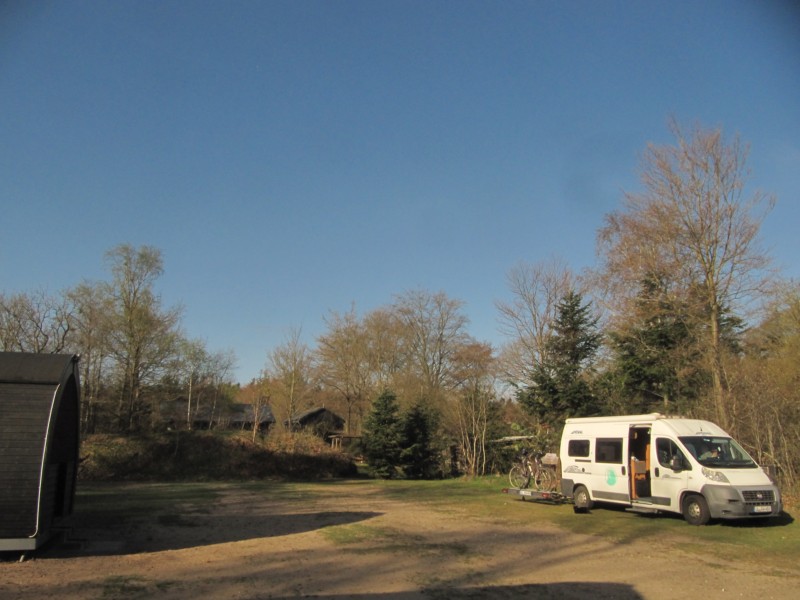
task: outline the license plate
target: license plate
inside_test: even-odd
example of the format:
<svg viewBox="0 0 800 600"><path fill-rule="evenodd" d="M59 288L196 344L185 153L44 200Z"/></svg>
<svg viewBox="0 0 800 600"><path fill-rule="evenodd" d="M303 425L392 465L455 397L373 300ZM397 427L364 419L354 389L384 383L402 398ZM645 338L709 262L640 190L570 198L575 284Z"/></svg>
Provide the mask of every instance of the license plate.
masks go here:
<svg viewBox="0 0 800 600"><path fill-rule="evenodd" d="M768 513L772 512L772 507L767 505L762 505L758 506L755 506L753 510L754 513Z"/></svg>

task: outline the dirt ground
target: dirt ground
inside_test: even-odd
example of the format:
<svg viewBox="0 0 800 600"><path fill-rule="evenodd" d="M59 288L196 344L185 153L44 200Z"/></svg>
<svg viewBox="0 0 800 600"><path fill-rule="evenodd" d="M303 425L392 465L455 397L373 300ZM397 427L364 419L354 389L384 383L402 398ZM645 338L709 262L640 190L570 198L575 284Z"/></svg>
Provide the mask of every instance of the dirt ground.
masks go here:
<svg viewBox="0 0 800 600"><path fill-rule="evenodd" d="M23 562L0 561L0 600L144 598L273 599L293 598L356 599L455 598L613 598L632 599L797 598L800 566L773 566L731 562L719 557L698 560L698 552L685 553L673 544L661 549L655 540L615 541L563 531L550 524L531 522L520 527L500 518L476 517L466 512L449 513L412 500L388 499L378 487L356 483L335 486L327 493L269 498L237 485L219 485L219 498L209 507L184 511L178 506L174 515L121 521L118 526L77 522L72 540L49 547ZM520 501L504 497L498 509L520 510Z"/></svg>

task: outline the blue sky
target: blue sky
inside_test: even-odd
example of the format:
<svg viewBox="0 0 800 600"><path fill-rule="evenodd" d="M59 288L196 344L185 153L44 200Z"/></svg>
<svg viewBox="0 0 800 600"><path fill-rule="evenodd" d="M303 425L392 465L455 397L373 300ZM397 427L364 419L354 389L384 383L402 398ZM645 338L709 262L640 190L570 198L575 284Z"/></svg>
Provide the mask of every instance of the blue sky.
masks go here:
<svg viewBox="0 0 800 600"><path fill-rule="evenodd" d="M237 377L245 383L265 366L267 353L297 327L312 346L330 310L366 312L390 303L396 294L421 288L463 301L472 336L500 346L495 300L508 298L505 276L515 264L562 257L576 272L595 264L595 236L605 214L619 207L622 192L638 190L638 158L648 142L669 143L668 118L737 133L750 144L751 188L773 193L779 201L762 229L763 239L788 277L798 277L800 188L800 8L790 1L623 2L317 1L0 1L0 292L44 290L55 293L86 280L109 279L103 253L121 243L159 247L166 269L157 285L165 306L183 304L185 333L205 340L210 350L233 350L238 358Z"/></svg>

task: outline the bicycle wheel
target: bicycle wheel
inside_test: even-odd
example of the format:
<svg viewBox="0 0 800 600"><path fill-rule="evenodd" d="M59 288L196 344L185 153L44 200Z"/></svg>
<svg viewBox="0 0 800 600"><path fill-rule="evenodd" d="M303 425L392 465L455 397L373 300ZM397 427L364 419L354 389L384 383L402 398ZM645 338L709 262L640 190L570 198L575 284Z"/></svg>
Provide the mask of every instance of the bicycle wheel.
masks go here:
<svg viewBox="0 0 800 600"><path fill-rule="evenodd" d="M529 471L523 466L515 463L512 467L509 473L509 482L512 488L523 489L528 487L531 478Z"/></svg>
<svg viewBox="0 0 800 600"><path fill-rule="evenodd" d="M552 491L552 487L554 484L549 470L544 468L540 468L535 471L532 484L537 491Z"/></svg>
<svg viewBox="0 0 800 600"><path fill-rule="evenodd" d="M549 477L549 484L548 491L555 492L560 491L560 487L561 483L560 477L556 470L552 468L547 468L548 473Z"/></svg>

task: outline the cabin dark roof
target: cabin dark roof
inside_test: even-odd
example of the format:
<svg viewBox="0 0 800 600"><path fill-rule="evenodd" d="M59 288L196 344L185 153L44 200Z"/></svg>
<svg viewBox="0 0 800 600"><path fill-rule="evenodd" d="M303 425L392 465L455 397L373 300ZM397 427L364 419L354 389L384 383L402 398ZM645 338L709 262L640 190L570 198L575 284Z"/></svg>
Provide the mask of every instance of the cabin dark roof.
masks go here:
<svg viewBox="0 0 800 600"><path fill-rule="evenodd" d="M59 384L67 371L71 374L73 361L78 359L72 355L56 354L38 354L7 352L0 352L0 384L40 384L44 385L48 384L55 385Z"/></svg>
<svg viewBox="0 0 800 600"><path fill-rule="evenodd" d="M344 424L344 419L335 413L324 407L318 407L306 411L292 418L291 423L296 426L306 426L321 422L327 422L335 428L341 428Z"/></svg>
<svg viewBox="0 0 800 600"><path fill-rule="evenodd" d="M254 413L253 405L243 403L231 404L230 417L231 422L252 422ZM267 405L262 405L259 409L259 423L267 423L271 424L276 422L271 408Z"/></svg>
<svg viewBox="0 0 800 600"><path fill-rule="evenodd" d="M79 431L79 387L76 356L67 355L16 353L0 352L0 550L34 549L56 521L72 512L78 457Z"/></svg>

